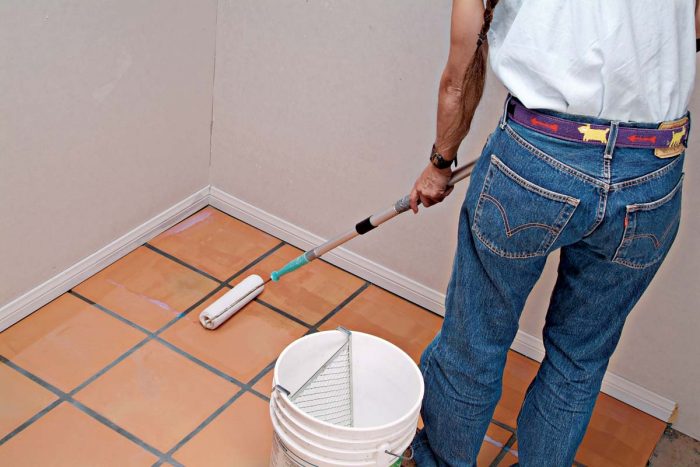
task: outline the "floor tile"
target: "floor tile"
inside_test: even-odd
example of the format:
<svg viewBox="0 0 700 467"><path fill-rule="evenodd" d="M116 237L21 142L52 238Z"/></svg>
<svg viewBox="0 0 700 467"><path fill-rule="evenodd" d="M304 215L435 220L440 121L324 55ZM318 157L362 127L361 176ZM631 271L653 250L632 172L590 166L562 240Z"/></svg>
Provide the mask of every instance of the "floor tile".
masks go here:
<svg viewBox="0 0 700 467"><path fill-rule="evenodd" d="M517 417L528 386L536 374L539 367L539 363L513 351L509 351L503 379L503 392L494 414L493 418L509 426L514 427L516 426Z"/></svg>
<svg viewBox="0 0 700 467"><path fill-rule="evenodd" d="M205 329L200 323L198 318L201 311L227 291L220 291L208 300L180 320L162 334L162 338L227 374L243 382L248 382L275 359L288 344L305 334L308 329L256 302L251 302L216 330Z"/></svg>
<svg viewBox="0 0 700 467"><path fill-rule="evenodd" d="M6 435L57 399L54 394L8 366L0 364L0 439Z"/></svg>
<svg viewBox="0 0 700 467"><path fill-rule="evenodd" d="M145 337L144 333L99 310L86 302L69 294L64 294L0 334L0 353L24 369L38 376L62 390L70 391L107 365Z"/></svg>
<svg viewBox="0 0 700 467"><path fill-rule="evenodd" d="M322 330L334 329L341 325L351 330L369 333L390 341L402 349L418 363L422 351L438 332L442 324L442 318L375 286L370 286L365 290L321 327Z"/></svg>
<svg viewBox="0 0 700 467"><path fill-rule="evenodd" d="M57 467L94 466L150 466L158 459L154 455L116 432L91 418L69 404L64 402L52 410L0 447L0 465L17 467L28 466L53 466Z"/></svg>
<svg viewBox="0 0 700 467"><path fill-rule="evenodd" d="M488 467L496 458L511 436L510 432L494 424L490 424L487 431L486 436L489 437L490 441L484 441L477 459L477 467Z"/></svg>
<svg viewBox="0 0 700 467"><path fill-rule="evenodd" d="M152 331L156 330L185 310L218 286L217 283L145 247L140 247L74 288L75 291L99 304Z"/></svg>
<svg viewBox="0 0 700 467"><path fill-rule="evenodd" d="M167 451L199 425L205 419L239 390L238 386L228 382L157 342L151 341L128 357L76 395L77 399L161 451Z"/></svg>
<svg viewBox="0 0 700 467"><path fill-rule="evenodd" d="M274 369L269 370L252 388L262 394L269 397L272 391L272 387L274 375Z"/></svg>
<svg viewBox="0 0 700 467"><path fill-rule="evenodd" d="M268 403L249 393L245 393L199 433L180 449L174 453L173 457L188 467L207 466L222 466L239 465L249 467L262 466L268 466L272 440L273 429L270 421Z"/></svg>
<svg viewBox="0 0 700 467"><path fill-rule="evenodd" d="M600 394L597 400L593 415L586 434L577 454L576 460L590 466L600 465L617 466L642 466L646 465L662 435L666 426L664 422L644 413L605 394Z"/></svg>
<svg viewBox="0 0 700 467"><path fill-rule="evenodd" d="M360 287L365 282L346 272L320 260L317 260L289 274L276 283L269 283L259 298L309 324L314 324L331 311ZM259 263L244 275L257 274L267 277L271 272L280 268L285 264L300 255L302 251L290 246L284 246L264 260ZM239 280L235 280L230 284L235 285Z"/></svg>
<svg viewBox="0 0 700 467"><path fill-rule="evenodd" d="M148 243L221 280L225 280L279 243L278 239L233 218L212 207L206 207L158 236Z"/></svg>

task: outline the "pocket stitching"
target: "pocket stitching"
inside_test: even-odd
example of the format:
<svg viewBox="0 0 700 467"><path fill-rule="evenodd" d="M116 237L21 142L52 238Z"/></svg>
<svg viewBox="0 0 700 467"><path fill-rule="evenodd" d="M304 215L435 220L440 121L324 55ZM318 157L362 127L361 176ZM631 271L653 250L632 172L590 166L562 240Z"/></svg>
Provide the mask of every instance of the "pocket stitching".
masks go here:
<svg viewBox="0 0 700 467"><path fill-rule="evenodd" d="M654 234L637 234L630 236L628 240L632 240L640 238L650 238L653 242L656 249L660 248L665 241L666 238L679 219L681 214L676 215L667 228L663 233L660 239Z"/></svg>
<svg viewBox="0 0 700 467"><path fill-rule="evenodd" d="M636 263L632 263L626 260L622 259L616 259L612 261L614 262L629 267L629 268L641 270L646 268L654 264L660 260L660 258L659 258L649 263L646 263L641 265Z"/></svg>
<svg viewBox="0 0 700 467"><path fill-rule="evenodd" d="M634 179L616 183L611 185L610 187L612 191L620 191L627 188L639 185L658 178L673 169L680 159L680 154L673 161L662 167L650 173L640 177Z"/></svg>
<svg viewBox="0 0 700 467"><path fill-rule="evenodd" d="M542 188L522 178L505 165L498 157L492 154L490 164L476 205L471 230L488 249L499 256L506 258L523 259L541 256L545 255L547 251L557 240L575 212L580 200ZM559 227L540 225L550 230L550 234L544 239L536 251L529 253L510 253L503 250L484 237L483 233L477 224L480 219L486 197L494 198L485 193L490 187L495 171L498 170L510 179L524 188L529 189L501 169L506 168L515 176L534 187L544 191L529 190L543 197L564 204L555 222ZM543 192L550 193L562 199L547 197Z"/></svg>
<svg viewBox="0 0 700 467"><path fill-rule="evenodd" d="M503 250L497 247L491 242L483 237L478 227L474 229L474 232L477 237L488 249L499 256L504 258L515 259L525 259L535 257L542 256L541 248L536 251L532 253L510 253Z"/></svg>
<svg viewBox="0 0 700 467"><path fill-rule="evenodd" d="M648 262L642 263L635 263L620 257L620 255L629 245L634 239L652 236L656 238L654 234L636 234L636 213L634 222L630 222L629 218L631 214L641 211L643 212L659 208L672 200L682 186L685 174L681 174L681 177L675 186L669 193L658 200L647 203L630 204L626 206L626 223L622 239L611 261L635 269L643 269L656 263L661 259L662 254ZM662 236L661 245L655 247L656 251L660 248L668 235L677 224L681 216L680 211L671 222Z"/></svg>
<svg viewBox="0 0 700 467"><path fill-rule="evenodd" d="M511 169L494 154L491 154L491 162L507 176L524 188L528 190L552 200L564 202L577 207L581 200L569 196L546 189L523 178Z"/></svg>
<svg viewBox="0 0 700 467"><path fill-rule="evenodd" d="M679 180L673 189L666 195L658 200L647 203L641 203L629 205L626 206L627 212L646 211L655 209L669 202L670 202L682 185L684 180L685 174L682 174Z"/></svg>
<svg viewBox="0 0 700 467"><path fill-rule="evenodd" d="M539 227L547 230L556 235L557 230L552 226L540 223L532 223L522 224L518 226L513 229L511 229L505 209L502 205L497 199L490 195L486 194L481 194L485 199L494 203L501 214L506 228L506 234L509 238L515 233L526 229L530 227Z"/></svg>

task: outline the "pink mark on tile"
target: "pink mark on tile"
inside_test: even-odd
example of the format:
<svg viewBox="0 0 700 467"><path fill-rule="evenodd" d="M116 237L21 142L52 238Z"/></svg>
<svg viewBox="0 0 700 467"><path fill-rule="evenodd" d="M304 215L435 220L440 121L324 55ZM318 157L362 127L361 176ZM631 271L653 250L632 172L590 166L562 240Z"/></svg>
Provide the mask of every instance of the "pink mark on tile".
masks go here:
<svg viewBox="0 0 700 467"><path fill-rule="evenodd" d="M163 234L164 236L168 236L180 233L201 222L205 220L211 216L211 211L202 211L185 220L174 226Z"/></svg>
<svg viewBox="0 0 700 467"><path fill-rule="evenodd" d="M167 303L142 295L140 296L152 303L168 311L174 311Z"/></svg>
<svg viewBox="0 0 700 467"><path fill-rule="evenodd" d="M129 293L137 296L167 311L176 312L168 304L162 301L152 298L140 293L133 291L129 289L124 285L117 282L111 279L108 279L105 281L116 287L125 290Z"/></svg>

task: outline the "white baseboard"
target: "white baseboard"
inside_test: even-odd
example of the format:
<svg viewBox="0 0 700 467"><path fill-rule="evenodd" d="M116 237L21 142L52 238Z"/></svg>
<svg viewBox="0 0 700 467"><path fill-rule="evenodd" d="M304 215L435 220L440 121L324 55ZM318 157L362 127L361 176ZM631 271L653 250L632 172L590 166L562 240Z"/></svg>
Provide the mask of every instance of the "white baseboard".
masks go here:
<svg viewBox="0 0 700 467"><path fill-rule="evenodd" d="M209 200L209 185L169 208L92 254L10 302L0 307L0 331L4 330L97 272L122 257L160 233L208 204Z"/></svg>
<svg viewBox="0 0 700 467"><path fill-rule="evenodd" d="M674 423L677 409L677 404L673 401L646 389L630 381L611 372L607 372L602 383L602 392L661 420L668 423Z"/></svg>
<svg viewBox="0 0 700 467"><path fill-rule="evenodd" d="M326 261L352 273L438 314L444 315L444 294L419 283L405 276L341 247L323 256ZM252 225L297 247L305 250L322 242L324 239L285 220L264 211L215 187L211 187L210 196L210 204L226 213ZM676 409L676 403L617 375L607 372L602 387L603 392L665 422L671 421ZM519 330L512 346L513 350L541 363L545 353L542 339Z"/></svg>
<svg viewBox="0 0 700 467"><path fill-rule="evenodd" d="M444 315L444 295L413 280L344 248L340 247L323 256L324 260L358 276L438 314ZM326 240L291 223L251 205L215 187L211 187L210 200L211 205L282 240L299 248L306 250Z"/></svg>
<svg viewBox="0 0 700 467"><path fill-rule="evenodd" d="M539 362L543 360L545 353L544 346L542 340L525 332L519 330L517 333L513 343L511 347L513 350Z"/></svg>

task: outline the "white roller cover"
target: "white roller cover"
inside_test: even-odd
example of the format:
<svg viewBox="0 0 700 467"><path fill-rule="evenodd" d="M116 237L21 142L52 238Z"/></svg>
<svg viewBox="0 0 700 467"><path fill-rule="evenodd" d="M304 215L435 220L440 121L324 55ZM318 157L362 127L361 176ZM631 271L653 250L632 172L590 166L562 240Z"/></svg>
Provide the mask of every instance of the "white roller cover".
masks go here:
<svg viewBox="0 0 700 467"><path fill-rule="evenodd" d="M206 308L200 315L200 322L205 328L213 330L218 327L263 291L264 287L264 281L259 275L251 275L241 282L228 292Z"/></svg>

